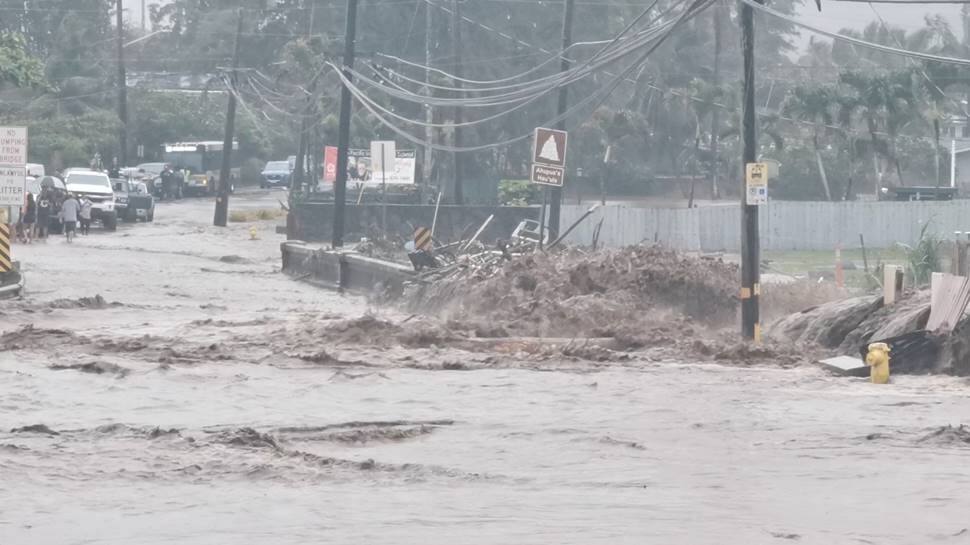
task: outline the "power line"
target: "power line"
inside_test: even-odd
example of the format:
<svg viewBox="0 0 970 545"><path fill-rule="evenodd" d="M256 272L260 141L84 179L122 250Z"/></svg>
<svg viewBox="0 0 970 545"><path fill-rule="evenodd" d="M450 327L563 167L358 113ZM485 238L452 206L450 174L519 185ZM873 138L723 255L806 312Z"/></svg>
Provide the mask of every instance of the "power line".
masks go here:
<svg viewBox="0 0 970 545"><path fill-rule="evenodd" d="M834 39L847 42L888 53L942 63L954 64L962 66L970 66L970 59L962 59L925 53L882 45L857 38L824 30L782 13L751 0L738 0L745 5L811 31Z"/></svg>
<svg viewBox="0 0 970 545"><path fill-rule="evenodd" d="M690 8L685 10L674 23L655 43L611 81L609 85L602 87L561 114L544 123L551 125L568 118L595 101L594 110L606 100L619 85L651 55L680 24L699 13L712 4L714 0L694 0ZM336 66L331 63L332 67L337 71L342 83L378 121L406 140L421 146L429 146L427 141L411 134L387 119L382 113L393 113L373 101ZM471 152L502 147L531 138L532 131L500 142L468 147L447 146L434 144L430 145L433 149L449 152Z"/></svg>

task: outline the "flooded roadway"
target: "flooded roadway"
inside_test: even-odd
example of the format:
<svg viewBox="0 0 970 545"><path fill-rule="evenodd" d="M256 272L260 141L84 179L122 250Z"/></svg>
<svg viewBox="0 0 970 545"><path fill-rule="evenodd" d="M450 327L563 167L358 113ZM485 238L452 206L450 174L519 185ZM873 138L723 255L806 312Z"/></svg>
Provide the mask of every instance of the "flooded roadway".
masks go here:
<svg viewBox="0 0 970 545"><path fill-rule="evenodd" d="M352 345L326 342L326 330L370 312L397 323L406 317L367 306L367 302L300 284L279 274L279 240L271 222L259 223L259 240L250 240L248 223L213 229L210 202L187 201L159 206L155 224L124 225L116 234L95 233L69 247L60 239L14 250L28 274L26 298L0 305L0 544L193 544L258 543L479 544L970 543L970 433L956 427L970 419L970 383L945 377L900 377L888 387L829 377L811 367L789 370L635 361L608 365L449 366L424 363L482 361L483 356L435 346L404 347L362 334ZM256 193L234 197L233 207L274 207L280 193Z"/></svg>

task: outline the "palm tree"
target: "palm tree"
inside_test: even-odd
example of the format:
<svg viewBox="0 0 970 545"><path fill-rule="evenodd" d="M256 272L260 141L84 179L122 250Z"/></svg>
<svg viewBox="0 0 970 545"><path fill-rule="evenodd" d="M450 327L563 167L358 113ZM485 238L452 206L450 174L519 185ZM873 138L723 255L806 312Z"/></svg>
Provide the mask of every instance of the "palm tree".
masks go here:
<svg viewBox="0 0 970 545"><path fill-rule="evenodd" d="M697 167L701 160L701 143L706 140L709 144L709 171L711 178L712 197L716 199L718 195L717 180L718 159L717 146L720 135L713 133L720 126L719 114L723 104L730 94L730 89L696 78L689 85L687 102L694 116L694 135L693 150L694 160L693 169L696 173ZM692 178L689 203L693 203L694 183ZM708 140L705 128L711 126L710 138ZM710 126L705 122L711 117Z"/></svg>
<svg viewBox="0 0 970 545"><path fill-rule="evenodd" d="M814 152L819 173L819 178L827 200L832 201L832 196L821 152L820 136L827 131L827 127L834 123L834 108L837 102L837 90L830 86L815 87L805 86L797 86L787 98L782 109L786 115L808 122L812 124L812 139Z"/></svg>
<svg viewBox="0 0 970 545"><path fill-rule="evenodd" d="M896 138L903 127L915 118L915 101L911 71L894 72L887 74L867 74L851 71L840 74L840 81L853 91L852 95L840 97L840 117L844 125L851 125L851 119L857 116L863 121L870 136L877 195L882 184L882 180L888 167L895 166L900 185L904 185L899 161L896 152ZM880 154L889 161L885 168L880 168L879 161ZM882 131L888 136L888 142L879 137Z"/></svg>

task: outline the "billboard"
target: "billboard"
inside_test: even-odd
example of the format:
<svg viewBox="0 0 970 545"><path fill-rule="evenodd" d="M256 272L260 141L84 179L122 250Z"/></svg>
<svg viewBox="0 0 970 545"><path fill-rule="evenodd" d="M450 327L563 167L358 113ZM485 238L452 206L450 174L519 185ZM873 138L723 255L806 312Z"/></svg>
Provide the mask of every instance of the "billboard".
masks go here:
<svg viewBox="0 0 970 545"><path fill-rule="evenodd" d="M374 172L371 167L371 150L359 149L349 149L348 154L348 184L352 184L365 182L378 184L382 182L381 171ZM415 184L416 172L416 150L397 150L395 154L394 169L386 171L386 184Z"/></svg>

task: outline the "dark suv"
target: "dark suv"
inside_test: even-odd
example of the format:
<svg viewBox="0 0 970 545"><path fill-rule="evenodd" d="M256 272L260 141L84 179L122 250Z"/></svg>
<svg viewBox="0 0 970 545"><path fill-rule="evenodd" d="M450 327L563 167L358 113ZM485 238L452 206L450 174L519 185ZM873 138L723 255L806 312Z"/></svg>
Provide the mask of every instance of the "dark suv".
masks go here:
<svg viewBox="0 0 970 545"><path fill-rule="evenodd" d="M130 181L122 179L112 179L112 184L116 200L116 209L119 218L126 222L135 222L141 219L149 222L153 222L155 205L154 197L149 191L145 183L136 181Z"/></svg>

